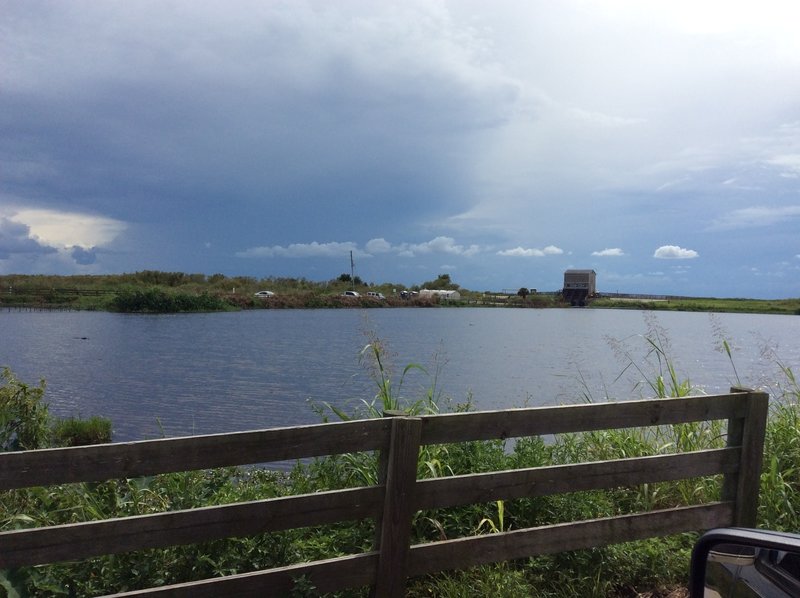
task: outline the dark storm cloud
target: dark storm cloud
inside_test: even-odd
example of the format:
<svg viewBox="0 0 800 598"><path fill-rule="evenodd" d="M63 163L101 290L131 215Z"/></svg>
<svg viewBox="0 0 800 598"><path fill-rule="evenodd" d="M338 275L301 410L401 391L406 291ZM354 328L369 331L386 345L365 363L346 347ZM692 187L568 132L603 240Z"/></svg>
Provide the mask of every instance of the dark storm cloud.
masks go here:
<svg viewBox="0 0 800 598"><path fill-rule="evenodd" d="M376 276L411 283L434 275L441 262L430 240L448 239L448 264L465 275L464 286L493 287L531 286L531 275L508 255L547 256L547 280L536 286L558 285L561 268L602 265L615 280L634 280L652 267L653 248L679 242L704 257L693 261L692 283L733 285L725 265L752 260L763 273L800 251L791 238L800 172L799 43L793 26L799 9L767 0L754 9L742 4L619 1L614 3L429 1L235 1L222 4L180 0L38 2L6 1L0 16L0 215L29 226L28 246L41 238L59 248L58 266L83 271L161 269L326 277L330 267L314 261L321 248L379 247L368 261ZM57 261L30 259L19 266L44 272ZM88 219L110 223L103 236L93 239ZM740 226L754 214L761 226ZM736 228L738 245L723 237ZM664 289L678 280L663 276Z"/></svg>
<svg viewBox="0 0 800 598"><path fill-rule="evenodd" d="M131 217L134 211L174 213L203 201L208 195L225 193L226 200L310 207L329 213L331 198L324 192L331 187L341 202L380 204L386 182L406 177L437 179L454 166L449 156L456 145L470 144L470 134L502 122L516 94L512 84L471 64L470 46L436 38L442 23L423 24L409 18L361 20L318 5L246 3L230 8L172 3L50 5L39 15L29 9L19 18L20 36L30 35L35 25L47 32L19 67L34 71L14 75L4 100L5 128L4 159L18 150L21 137L32 160L39 156L58 169L58 180L50 182L54 191L109 196L107 208L113 215ZM101 192L114 185L121 196L137 199L135 208ZM406 201L420 209L430 204L409 193ZM461 201L461 197L440 196L440 201ZM441 56L441 47L460 54Z"/></svg>
<svg viewBox="0 0 800 598"><path fill-rule="evenodd" d="M0 217L0 259L9 259L12 255L21 254L46 254L55 253L56 249L42 244L30 237L30 231L28 226L23 224L11 221L8 218Z"/></svg>
<svg viewBox="0 0 800 598"><path fill-rule="evenodd" d="M95 263L97 259L96 248L85 249L80 247L73 247L70 252L72 258L78 265L90 265Z"/></svg>

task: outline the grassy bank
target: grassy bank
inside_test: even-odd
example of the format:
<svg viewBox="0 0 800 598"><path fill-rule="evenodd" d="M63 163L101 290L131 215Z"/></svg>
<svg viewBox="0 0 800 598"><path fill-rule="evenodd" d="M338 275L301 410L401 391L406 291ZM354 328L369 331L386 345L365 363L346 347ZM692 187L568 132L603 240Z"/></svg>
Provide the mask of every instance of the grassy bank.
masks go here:
<svg viewBox="0 0 800 598"><path fill-rule="evenodd" d="M0 495L0 526L3 530L151 513L365 485L375 481L375 454L365 453L317 459L284 472L236 468L164 475L94 484L69 484L53 488L6 492ZM68 563L0 572L0 584L11 595L90 595L236 573L371 549L374 531L370 520L161 550L152 550ZM552 555L410 580L409 596L632 596L647 590L657 596L686 583L690 550L696 535L683 535ZM419 457L418 474L420 478L640 456L723 446L725 439L724 423L664 426L654 431L624 430L562 435L547 442L535 436L510 443L491 441L426 447ZM667 508L718 499L719 480L699 479L485 504L417 513L413 527L414 543L659 508ZM800 469L800 389L791 369L779 364L766 440L758 526L782 530L800 530ZM398 375L386 362L386 353L374 338L361 356L376 382L376 395L356 411L346 413L323 404L317 407L322 419L375 417L388 408L423 414L471 409L469 404L455 405L441 397L436 385L437 372L432 372L429 388L419 396L405 399L404 374L421 366L409 365ZM0 398L16 397L0 404L9 449L28 420L34 430L48 430L43 386L29 388L8 374L0 388ZM645 337L648 359L630 364L647 378L647 396L686 396L694 389L675 372L662 338L652 329ZM15 448L35 448L53 442L51 434L26 435L25 444ZM297 595L315 595L312 587L301 588ZM343 595L362 596L367 592L353 591ZM10 404L24 407L9 412Z"/></svg>
<svg viewBox="0 0 800 598"><path fill-rule="evenodd" d="M212 275L149 271L128 274L85 276L0 275L0 308L60 309L157 313L267 309L422 307L448 306L453 307L493 307L538 308L567 307L558 294L533 292L525 295L473 291L461 288L444 275L435 280L408 287L393 283L371 284L350 280L349 275L326 281L316 282L303 279L269 277L260 279L249 277L227 277L221 274ZM590 308L597 308L784 314L800 314L800 299L768 300L705 298L631 299L602 297L591 301ZM410 294L404 298L400 293L416 291L422 288L445 288L458 289L462 299L447 303ZM273 291L275 295L268 298L255 297L255 293L263 290ZM354 289L360 293L361 297L343 297L342 293ZM368 292L383 294L383 299L367 296Z"/></svg>
<svg viewBox="0 0 800 598"><path fill-rule="evenodd" d="M280 278L227 277L220 274L212 275L144 271L129 274L86 276L0 275L0 307L35 309L60 309L155 313L169 313L236 310L241 309L340 308L355 307L365 308L396 307L428 307L438 305L438 301L412 296L401 298L401 292L407 290L405 286L389 283L377 285L351 281L347 275L329 281L315 282L304 279ZM465 303L474 302L481 294L465 292ZM256 292L264 290L272 291L275 295L267 298L255 297ZM343 297L343 293L355 289L360 293L361 297ZM368 297L367 292L380 293L386 298Z"/></svg>
<svg viewBox="0 0 800 598"><path fill-rule="evenodd" d="M703 298L676 298L654 300L648 299L630 299L600 298L592 301L591 307L598 308L634 309L664 311L714 312L723 313L754 313L800 315L800 299L765 300L745 299Z"/></svg>

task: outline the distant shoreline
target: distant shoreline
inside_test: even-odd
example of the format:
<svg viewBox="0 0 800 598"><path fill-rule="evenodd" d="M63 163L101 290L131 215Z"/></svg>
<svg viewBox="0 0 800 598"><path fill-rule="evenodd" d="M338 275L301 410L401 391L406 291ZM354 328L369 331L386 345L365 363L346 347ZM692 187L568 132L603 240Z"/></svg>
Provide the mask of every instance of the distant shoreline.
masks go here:
<svg viewBox="0 0 800 598"><path fill-rule="evenodd" d="M445 308L528 309L609 309L655 311L761 314L770 315L800 315L800 299L776 300L724 299L715 298L709 299L599 299L591 301L584 307L572 307L564 303L554 302L548 305L527 305L517 301L504 303L473 301L469 300L451 303L424 301L390 300L382 304L363 301L344 301L335 296L325 300L315 299L307 303L300 301L276 301L269 305L229 306L225 309L189 309L169 310L147 309L129 310L111 309L107 306L83 302L79 305L39 300L35 301L7 302L0 294L0 311L96 311L116 313L207 313L267 309L273 310L294 309L340 309Z"/></svg>
<svg viewBox="0 0 800 598"><path fill-rule="evenodd" d="M731 298L679 298L657 299L605 298L600 298L590 302L593 308L639 309L646 310L700 312L741 313L751 313L793 315L800 315L800 298L771 300Z"/></svg>
<svg viewBox="0 0 800 598"><path fill-rule="evenodd" d="M30 275L0 275L0 309L94 311L133 313L174 313L219 312L256 309L305 309L474 307L535 309L569 307L558 292L538 292L519 289L527 293L469 291L449 282L449 277L428 284L445 282L459 291L460 299L448 302L435 297L422 297L412 293L401 296L401 291L415 291L425 287L385 283L378 285L349 280L346 275L329 281L315 282L303 279L228 277L219 274L211 275L145 271L131 274L70 276ZM601 293L587 301L586 309L638 309L643 310L800 315L800 298L778 299L714 298L682 297L667 295L626 295ZM268 289L272 294L264 298L255 295ZM354 290L361 296L344 296Z"/></svg>

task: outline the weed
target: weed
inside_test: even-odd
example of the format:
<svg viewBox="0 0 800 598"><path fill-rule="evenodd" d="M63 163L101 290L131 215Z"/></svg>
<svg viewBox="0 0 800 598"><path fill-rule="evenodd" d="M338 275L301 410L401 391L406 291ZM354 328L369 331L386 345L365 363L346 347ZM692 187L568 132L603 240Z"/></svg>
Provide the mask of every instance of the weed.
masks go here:
<svg viewBox="0 0 800 598"><path fill-rule="evenodd" d="M476 533L480 533L484 527L484 526L492 532L497 533L508 531L505 524L505 502L501 500L496 501L497 513L496 519L485 517L480 521L476 529Z"/></svg>
<svg viewBox="0 0 800 598"><path fill-rule="evenodd" d="M43 402L45 386L43 379L38 386L31 386L22 382L14 376L10 369L4 367L0 373L0 451L37 449L47 446L49 416L47 404Z"/></svg>
<svg viewBox="0 0 800 598"><path fill-rule="evenodd" d="M107 443L112 442L112 424L109 419L96 416L86 419L82 419L73 417L55 420L51 426L51 442L53 446L67 447Z"/></svg>

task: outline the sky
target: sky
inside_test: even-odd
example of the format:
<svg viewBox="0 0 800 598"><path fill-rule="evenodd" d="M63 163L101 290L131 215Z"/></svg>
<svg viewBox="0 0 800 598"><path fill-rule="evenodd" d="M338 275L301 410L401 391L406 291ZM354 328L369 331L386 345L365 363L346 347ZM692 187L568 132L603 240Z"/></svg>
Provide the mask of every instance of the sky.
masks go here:
<svg viewBox="0 0 800 598"><path fill-rule="evenodd" d="M322 282L350 272L351 251L357 276L368 282L416 285L444 274L471 290L561 289L564 269L595 269L599 292L766 298L800 297L800 2L784 1L492 0L375 0L85 1L0 0L0 274L98 274L156 270L257 277L301 277Z"/></svg>

